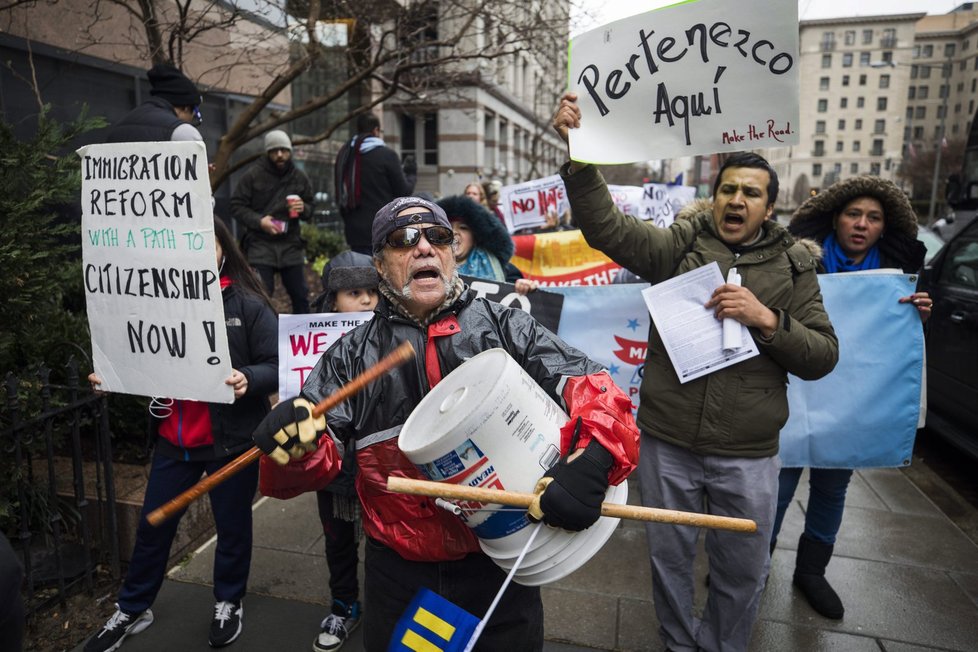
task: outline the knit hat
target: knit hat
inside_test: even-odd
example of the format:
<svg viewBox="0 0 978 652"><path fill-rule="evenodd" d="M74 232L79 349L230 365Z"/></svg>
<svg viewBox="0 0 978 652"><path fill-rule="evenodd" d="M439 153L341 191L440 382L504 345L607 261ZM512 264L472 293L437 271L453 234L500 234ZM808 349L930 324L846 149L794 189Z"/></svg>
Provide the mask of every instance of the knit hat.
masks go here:
<svg viewBox="0 0 978 652"><path fill-rule="evenodd" d="M201 94L193 82L174 66L166 64L157 64L147 72L151 87L150 94L165 100L174 106L199 106L202 102Z"/></svg>
<svg viewBox="0 0 978 652"><path fill-rule="evenodd" d="M366 255L347 250L332 257L323 270L321 279L324 293L313 302L317 309L322 312L332 312L337 292L342 290L359 289L376 289L379 283L379 276L370 257Z"/></svg>
<svg viewBox="0 0 978 652"><path fill-rule="evenodd" d="M290 151L293 149L291 141L289 137L284 131L278 130L274 130L266 133L264 137L264 147L266 152L275 149L286 149Z"/></svg>
<svg viewBox="0 0 978 652"><path fill-rule="evenodd" d="M402 197L396 199L384 206L377 212L372 225L372 249L376 253L382 250L386 243L386 238L395 230L408 225L426 223L452 228L444 210L433 202L417 197ZM428 212L399 216L400 211L414 207L426 208Z"/></svg>

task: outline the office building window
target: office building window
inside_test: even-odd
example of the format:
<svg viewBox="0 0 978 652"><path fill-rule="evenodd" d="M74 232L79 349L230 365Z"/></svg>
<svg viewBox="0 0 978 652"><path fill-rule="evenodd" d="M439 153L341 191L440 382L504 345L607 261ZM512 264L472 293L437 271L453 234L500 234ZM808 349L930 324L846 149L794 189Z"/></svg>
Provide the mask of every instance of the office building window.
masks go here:
<svg viewBox="0 0 978 652"><path fill-rule="evenodd" d="M864 108L865 104L864 97L858 97L857 100L856 104L856 108Z"/></svg>
<svg viewBox="0 0 978 652"><path fill-rule="evenodd" d="M889 88L890 84L890 74L881 74L879 80L879 88L884 89Z"/></svg>
<svg viewBox="0 0 978 652"><path fill-rule="evenodd" d="M858 131L862 129L862 123L863 123L862 119L855 119L854 124L854 129Z"/></svg>
<svg viewBox="0 0 978 652"><path fill-rule="evenodd" d="M956 45L955 43L947 43L944 47L944 57L952 57L955 55Z"/></svg>
<svg viewBox="0 0 978 652"><path fill-rule="evenodd" d="M883 62L890 63L892 62L892 51L887 50L882 52L881 57Z"/></svg>
<svg viewBox="0 0 978 652"><path fill-rule="evenodd" d="M947 98L949 95L949 86L943 83L939 88L939 98Z"/></svg>
<svg viewBox="0 0 978 652"><path fill-rule="evenodd" d="M843 152L844 147L844 143L840 140L841 141L836 141L835 151L838 152Z"/></svg>
<svg viewBox="0 0 978 652"><path fill-rule="evenodd" d="M832 62L832 54L823 54L821 60L821 68L831 68Z"/></svg>
<svg viewBox="0 0 978 652"><path fill-rule="evenodd" d="M874 133L880 134L885 132L885 119L878 119L874 121Z"/></svg>
<svg viewBox="0 0 978 652"><path fill-rule="evenodd" d="M862 44L871 44L873 37L873 29L865 29L862 33Z"/></svg>
<svg viewBox="0 0 978 652"><path fill-rule="evenodd" d="M859 85L864 87L867 83L867 75L863 74L862 73L859 77Z"/></svg>
<svg viewBox="0 0 978 652"><path fill-rule="evenodd" d="M812 165L812 173L813 177L820 177L822 174L822 165L817 163Z"/></svg>
<svg viewBox="0 0 978 652"><path fill-rule="evenodd" d="M871 53L865 51L860 53L859 66L864 67L869 66L871 60L870 57Z"/></svg>
<svg viewBox="0 0 978 652"><path fill-rule="evenodd" d="M879 176L881 171L881 167L879 163L870 163L870 174L874 176Z"/></svg>
<svg viewBox="0 0 978 652"><path fill-rule="evenodd" d="M846 120L844 119L840 119L838 120L837 129L840 131L844 131L846 126Z"/></svg>
<svg viewBox="0 0 978 652"><path fill-rule="evenodd" d="M909 121L913 119L913 112L914 110L912 106L908 106L906 110L905 115L906 119Z"/></svg>
<svg viewBox="0 0 978 652"><path fill-rule="evenodd" d="M916 98L916 87L914 86L909 86L908 89L908 100L912 100Z"/></svg>
<svg viewBox="0 0 978 652"><path fill-rule="evenodd" d="M923 100L928 98L929 92L929 87L925 86L919 86L917 92L917 99Z"/></svg>
<svg viewBox="0 0 978 652"><path fill-rule="evenodd" d="M817 120L815 126L815 134L824 134L826 130L826 122L823 120Z"/></svg>
<svg viewBox="0 0 978 652"><path fill-rule="evenodd" d="M883 139L874 139L870 153L871 155L876 156L883 156Z"/></svg>
<svg viewBox="0 0 978 652"><path fill-rule="evenodd" d="M877 111L885 111L887 108L887 97L877 97Z"/></svg>
<svg viewBox="0 0 978 652"><path fill-rule="evenodd" d="M938 106L937 109L937 118L940 119L945 117L946 115L946 107L944 106Z"/></svg>
<svg viewBox="0 0 978 652"><path fill-rule="evenodd" d="M916 106L914 118L918 120L924 119L926 116L926 106Z"/></svg>
<svg viewBox="0 0 978 652"><path fill-rule="evenodd" d="M922 56L925 58L933 58L933 44L923 45Z"/></svg>
<svg viewBox="0 0 978 652"><path fill-rule="evenodd" d="M825 152L824 145L824 140L815 140L814 145L813 156L817 156L819 157L824 156Z"/></svg>
<svg viewBox="0 0 978 652"><path fill-rule="evenodd" d="M858 169L859 169L858 163L851 163L850 166L850 174L855 175L859 174L858 173Z"/></svg>
<svg viewBox="0 0 978 652"><path fill-rule="evenodd" d="M827 99L819 99L817 103L817 112L823 113L827 111L828 102Z"/></svg>
<svg viewBox="0 0 978 652"><path fill-rule="evenodd" d="M929 79L931 75L931 66L920 66L920 70L919 75L921 79Z"/></svg>
<svg viewBox="0 0 978 652"><path fill-rule="evenodd" d="M844 41L845 45L854 45L856 41L856 34L855 30L846 30L844 33Z"/></svg>
<svg viewBox="0 0 978 652"><path fill-rule="evenodd" d="M913 136L914 140L921 140L923 137L923 127L919 126L913 128Z"/></svg>
<svg viewBox="0 0 978 652"><path fill-rule="evenodd" d="M861 141L856 140L852 142L852 150L855 154L861 151Z"/></svg>
<svg viewBox="0 0 978 652"><path fill-rule="evenodd" d="M848 104L848 98L844 97L840 99L840 108L843 109L847 108Z"/></svg>
<svg viewBox="0 0 978 652"><path fill-rule="evenodd" d="M821 77L819 83L819 89L824 91L829 90L830 78L828 77Z"/></svg>
<svg viewBox="0 0 978 652"><path fill-rule="evenodd" d="M852 67L853 61L853 57L852 53L843 53L843 58L842 63L843 67Z"/></svg>

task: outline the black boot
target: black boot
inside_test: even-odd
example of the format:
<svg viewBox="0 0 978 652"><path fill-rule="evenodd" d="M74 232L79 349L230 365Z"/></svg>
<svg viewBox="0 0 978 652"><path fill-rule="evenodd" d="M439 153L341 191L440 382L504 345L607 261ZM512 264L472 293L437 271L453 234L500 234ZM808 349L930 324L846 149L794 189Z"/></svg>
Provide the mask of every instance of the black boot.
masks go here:
<svg viewBox="0 0 978 652"><path fill-rule="evenodd" d="M825 569L832 555L833 546L810 539L802 535L799 541L796 563L793 579L794 585L798 587L814 610L823 616L830 619L842 619L844 614L844 608L838 595L824 577Z"/></svg>

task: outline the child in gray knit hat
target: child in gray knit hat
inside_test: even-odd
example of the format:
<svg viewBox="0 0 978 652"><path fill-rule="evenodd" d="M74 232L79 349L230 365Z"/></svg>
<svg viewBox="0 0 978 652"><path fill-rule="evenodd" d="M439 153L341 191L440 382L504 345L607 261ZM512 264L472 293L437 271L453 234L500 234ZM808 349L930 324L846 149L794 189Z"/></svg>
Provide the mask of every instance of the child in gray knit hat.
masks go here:
<svg viewBox="0 0 978 652"><path fill-rule="evenodd" d="M344 457L340 475L324 489L317 491L317 501L325 538L325 549L330 578L329 585L332 602L331 612L320 624L321 631L312 645L316 652L334 652L340 648L351 631L359 624L361 613L357 572L359 542L361 533L359 500L355 490L356 462L355 451L351 446ZM332 258L324 268L322 275L323 293L313 301L313 309L318 312L345 312L372 311L378 302L378 274L369 256L351 251L344 251Z"/></svg>

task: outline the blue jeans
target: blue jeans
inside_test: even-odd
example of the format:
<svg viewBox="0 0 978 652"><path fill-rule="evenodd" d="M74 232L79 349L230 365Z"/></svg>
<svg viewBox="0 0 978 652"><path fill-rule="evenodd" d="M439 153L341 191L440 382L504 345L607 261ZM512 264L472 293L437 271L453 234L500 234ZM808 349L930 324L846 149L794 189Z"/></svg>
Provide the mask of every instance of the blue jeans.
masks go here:
<svg viewBox="0 0 978 652"><path fill-rule="evenodd" d="M118 598L119 609L132 615L148 609L155 600L163 581L171 545L184 511L155 528L146 521L146 515L195 484L205 472L212 473L234 458L230 457L208 461L184 461L163 456L157 451L153 458L134 549L125 581ZM240 471L208 493L216 525L217 537L214 566L214 595L216 601L239 601L246 592L252 549L252 501L257 488L259 464L253 464Z"/></svg>
<svg viewBox="0 0 978 652"><path fill-rule="evenodd" d="M849 469L833 469L811 468L809 482L810 490L807 511L806 509L804 535L808 538L830 545L834 544L841 524L846 494L853 471ZM787 509L791 502L800 479L803 468L782 468L779 477L779 487L777 511L771 542L772 546L775 544Z"/></svg>

